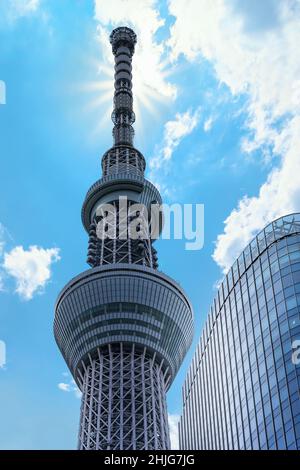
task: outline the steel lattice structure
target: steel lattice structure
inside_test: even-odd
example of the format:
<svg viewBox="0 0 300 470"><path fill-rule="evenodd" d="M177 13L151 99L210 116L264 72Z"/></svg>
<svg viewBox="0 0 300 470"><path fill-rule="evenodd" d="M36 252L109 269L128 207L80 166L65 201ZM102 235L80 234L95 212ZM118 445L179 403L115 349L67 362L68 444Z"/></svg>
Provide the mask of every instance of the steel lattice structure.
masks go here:
<svg viewBox="0 0 300 470"><path fill-rule="evenodd" d="M63 288L57 300L55 309L54 332L57 343L76 382L83 393L81 411L78 449L108 450L166 449L170 447L167 413L166 394L191 343L193 334L193 317L191 305L183 290L176 282L158 270L158 256L153 244L152 229L155 225L161 231L162 221L161 213L149 216L149 209L153 204L160 206L162 202L159 192L144 176L145 158L133 145L133 124L135 117L133 110L131 63L136 41L136 34L128 27L119 27L112 32L110 38L115 59L115 80L114 109L112 114L114 145L102 157L102 178L92 185L87 194L82 207L82 222L89 236L88 253L88 262L91 268L74 278ZM130 224L134 220L140 228L138 236L134 236ZM122 200L126 196L126 210L124 216ZM108 229L113 233L113 237L104 236ZM136 203L145 208L137 211Z"/></svg>
<svg viewBox="0 0 300 470"><path fill-rule="evenodd" d="M79 449L119 449L124 450L141 449L169 449L169 441L165 395L166 385L166 377L162 369L163 363L156 360L155 354L148 353L147 348L139 351L134 344L126 347L121 343L107 346L103 349L98 348L98 357L87 365L84 377L79 444Z"/></svg>

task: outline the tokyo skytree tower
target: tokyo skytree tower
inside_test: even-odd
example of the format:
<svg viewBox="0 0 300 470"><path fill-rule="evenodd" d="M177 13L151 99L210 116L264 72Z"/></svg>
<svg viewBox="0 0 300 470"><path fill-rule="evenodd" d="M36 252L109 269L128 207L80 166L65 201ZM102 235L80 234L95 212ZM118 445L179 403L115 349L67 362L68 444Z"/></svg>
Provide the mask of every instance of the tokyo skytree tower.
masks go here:
<svg viewBox="0 0 300 470"><path fill-rule="evenodd" d="M190 303L182 288L173 280L158 270L158 256L153 244L152 227L159 227L161 231L161 218L147 215L152 205L160 206L162 202L159 191L144 177L146 163L143 155L133 145L135 115L133 111L132 82L132 59L136 42L136 34L128 27L120 27L111 32L110 39L115 60L114 108L112 113L114 145L102 156L102 178L95 182L88 191L81 212L83 225L89 236L87 263L92 267L71 280L59 294L55 308L54 333L57 344L82 394L78 448L88 450L162 450L170 448L166 398L166 394L180 366L191 343L193 334L193 315ZM130 222L134 222L138 236L132 236ZM137 204L147 210L136 210ZM113 232L114 236L106 236L108 232Z"/></svg>

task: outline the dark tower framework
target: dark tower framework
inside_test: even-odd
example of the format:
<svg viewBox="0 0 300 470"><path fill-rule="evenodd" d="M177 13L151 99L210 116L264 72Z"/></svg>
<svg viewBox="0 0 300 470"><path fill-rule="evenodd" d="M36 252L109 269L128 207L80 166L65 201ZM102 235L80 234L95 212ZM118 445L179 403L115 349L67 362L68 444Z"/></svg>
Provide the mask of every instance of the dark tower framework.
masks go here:
<svg viewBox="0 0 300 470"><path fill-rule="evenodd" d="M136 34L128 27L119 27L111 33L110 40L115 58L115 78L114 109L112 115L114 145L102 157L102 177L89 190L82 206L82 222L89 236L88 259L91 268L71 280L59 294L55 309L54 333L57 343L76 382L83 393L82 398L78 449L114 450L157 449L168 449L170 445L167 415L166 394L192 341L193 331L193 314L189 300L179 285L169 277L158 271L158 257L150 233L153 226L161 227L160 217L149 219L150 204L162 204L161 197L158 190L144 178L145 158L133 145L133 127L134 119L132 89L132 58L136 41ZM108 211L103 209L109 203L112 211L111 226L115 236L111 238L105 236L106 225L99 229L101 218L109 216ZM126 223L136 219L148 230L142 230L139 237L131 236L129 223L124 224L124 216ZM126 198L126 210L124 215L120 202L121 198ZM146 208L145 212L134 210L137 203Z"/></svg>

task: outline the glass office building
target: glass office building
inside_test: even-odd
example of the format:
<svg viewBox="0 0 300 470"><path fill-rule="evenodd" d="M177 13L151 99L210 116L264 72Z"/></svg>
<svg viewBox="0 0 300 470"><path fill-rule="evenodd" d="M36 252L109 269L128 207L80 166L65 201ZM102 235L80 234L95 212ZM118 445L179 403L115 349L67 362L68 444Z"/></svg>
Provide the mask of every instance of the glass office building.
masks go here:
<svg viewBox="0 0 300 470"><path fill-rule="evenodd" d="M200 449L300 449L300 367L295 360L295 342L300 339L300 214L293 214L276 220L259 233L245 249L233 265L223 281L214 300L183 387L183 410L179 426L180 448L193 450Z"/></svg>

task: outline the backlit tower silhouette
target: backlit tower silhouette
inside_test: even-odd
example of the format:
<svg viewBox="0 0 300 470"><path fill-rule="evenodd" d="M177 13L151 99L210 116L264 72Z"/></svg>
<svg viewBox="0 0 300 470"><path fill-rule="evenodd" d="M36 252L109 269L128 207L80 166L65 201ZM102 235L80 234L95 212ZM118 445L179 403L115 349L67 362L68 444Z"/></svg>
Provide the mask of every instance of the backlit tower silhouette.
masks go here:
<svg viewBox="0 0 300 470"><path fill-rule="evenodd" d="M97 449L102 450L168 449L170 445L167 415L166 393L172 382L192 341L193 329L192 309L188 299L179 285L166 275L158 271L157 253L153 245L154 240L142 229L140 238L132 237L129 228L131 220L149 229L162 224L159 217L150 218L141 211L136 211L134 204L141 204L150 212L150 205L160 205L162 201L158 190L144 178L145 158L133 145L133 123L135 119L132 104L132 58L136 41L136 34L128 27L119 27L111 33L110 40L115 58L115 80L114 109L112 114L114 146L102 156L102 178L92 185L87 194L82 207L82 222L89 236L88 259L91 268L71 280L60 293L56 303L54 327L55 338L62 354L75 380L82 392L82 398L78 449ZM106 229L113 229L115 237L104 237ZM113 210L111 219L106 209L108 202ZM104 218L113 222L102 223Z"/></svg>

